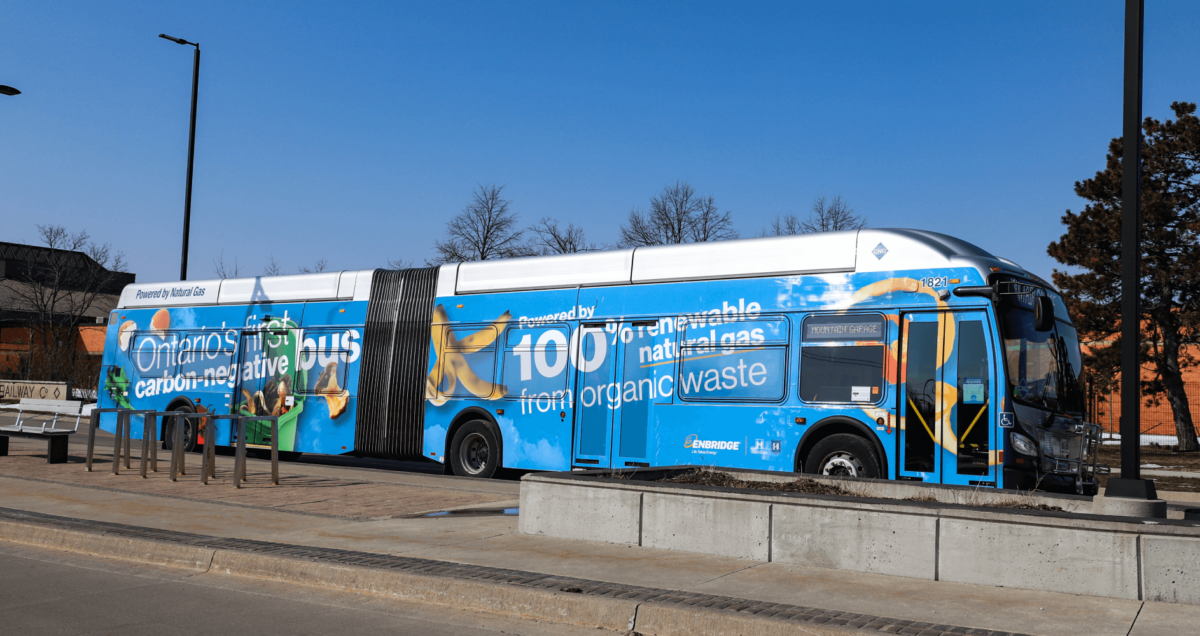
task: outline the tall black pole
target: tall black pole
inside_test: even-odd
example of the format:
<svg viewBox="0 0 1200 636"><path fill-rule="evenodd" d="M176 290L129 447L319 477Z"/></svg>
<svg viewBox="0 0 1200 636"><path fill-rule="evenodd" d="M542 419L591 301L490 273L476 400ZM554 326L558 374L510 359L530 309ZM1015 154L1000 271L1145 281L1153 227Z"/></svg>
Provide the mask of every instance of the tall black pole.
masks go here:
<svg viewBox="0 0 1200 636"><path fill-rule="evenodd" d="M1125 23L1123 138L1122 161L1123 180L1122 184L1121 303L1121 392L1120 448L1122 479L1140 479L1140 364L1139 359L1140 335L1140 276L1141 254L1140 232L1141 120L1143 30L1144 0L1126 0Z"/></svg>
<svg viewBox="0 0 1200 636"><path fill-rule="evenodd" d="M192 199L193 169L198 91L198 79L200 64L200 50L199 45L195 44L190 123L186 181L181 263L181 280L187 280L188 251L189 245L191 199Z"/></svg>

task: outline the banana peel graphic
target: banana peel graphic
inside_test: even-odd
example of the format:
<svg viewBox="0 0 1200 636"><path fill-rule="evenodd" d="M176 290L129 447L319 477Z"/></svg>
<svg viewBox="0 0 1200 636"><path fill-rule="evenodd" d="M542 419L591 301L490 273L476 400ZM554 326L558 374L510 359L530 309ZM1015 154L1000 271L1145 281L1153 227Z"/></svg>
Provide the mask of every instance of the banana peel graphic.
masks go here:
<svg viewBox="0 0 1200 636"><path fill-rule="evenodd" d="M471 369L464 355L476 352L492 344L511 318L511 313L507 311L496 319L491 325L464 337L460 342L449 329L449 320L443 305L438 305L434 308L431 335L435 358L432 370L426 378L426 399L437 407L448 402L447 395L453 395L460 381L469 392L477 397L492 400L502 398L507 392L507 386L485 381ZM438 391L444 380L445 390Z"/></svg>

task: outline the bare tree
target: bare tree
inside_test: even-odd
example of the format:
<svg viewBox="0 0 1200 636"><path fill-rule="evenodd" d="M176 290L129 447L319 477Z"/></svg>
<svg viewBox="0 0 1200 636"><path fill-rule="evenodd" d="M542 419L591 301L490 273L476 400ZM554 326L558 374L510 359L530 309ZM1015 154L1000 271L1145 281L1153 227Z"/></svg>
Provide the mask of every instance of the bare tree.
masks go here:
<svg viewBox="0 0 1200 636"><path fill-rule="evenodd" d="M828 202L825 197L821 196L814 201L809 218L802 222L800 226L804 233L826 232L861 229L867 226L866 218L855 214L855 209L849 205L839 196L835 196Z"/></svg>
<svg viewBox="0 0 1200 636"><path fill-rule="evenodd" d="M219 279L235 278L239 277L240 269L236 257L231 264L227 264L224 259L223 249L219 256L213 261L214 265L214 273Z"/></svg>
<svg viewBox="0 0 1200 636"><path fill-rule="evenodd" d="M694 187L686 182L678 181L672 186L666 186L661 193L651 199L649 212L645 212L636 208L630 212L627 222L620 227L621 237L619 246L630 247L724 240L737 238L738 234L733 228L730 212L720 212L712 196L697 196Z"/></svg>
<svg viewBox="0 0 1200 636"><path fill-rule="evenodd" d="M558 221L544 216L538 223L527 229L533 234L528 245L529 249L541 255L565 254L592 251L600 250L596 243L587 243L583 229L570 222L564 229L559 225Z"/></svg>
<svg viewBox="0 0 1200 636"><path fill-rule="evenodd" d="M267 265L264 267L263 276L278 276L283 274L282 266L278 263L273 254L270 254Z"/></svg>
<svg viewBox="0 0 1200 636"><path fill-rule="evenodd" d="M114 275L126 267L123 253L113 251L110 245L93 243L86 229L72 233L62 225L37 225L41 244L48 250L39 250L29 262L25 272L7 286L16 312L24 317L30 345L30 359L24 371L27 377L51 381L74 380L82 369L78 350L80 325L86 322L94 323L112 308L102 301L103 295L112 296Z"/></svg>
<svg viewBox="0 0 1200 636"><path fill-rule="evenodd" d="M511 210L511 201L502 198L503 187L493 184L488 186L478 185L472 194L472 201L457 215L447 222L445 239L435 242L436 257L426 260L427 265L439 265L447 263L489 260L531 255L532 251L520 243L524 231L517 229L518 215Z"/></svg>
<svg viewBox="0 0 1200 636"><path fill-rule="evenodd" d="M389 259L387 263L388 268L396 270L408 269L413 267L414 263L413 259L396 258L398 259Z"/></svg>
<svg viewBox="0 0 1200 636"><path fill-rule="evenodd" d="M298 272L302 274L312 274L325 272L328 267L328 261L324 258L319 258L312 267L306 266L302 266L298 268Z"/></svg>
<svg viewBox="0 0 1200 636"><path fill-rule="evenodd" d="M691 231L693 242L703 242L727 240L738 238L739 234L733 227L730 212L720 212L715 203L714 197L709 196L700 198L693 220Z"/></svg>
<svg viewBox="0 0 1200 636"><path fill-rule="evenodd" d="M789 214L784 216L776 216L771 222L770 227L763 230L760 236L785 236L806 233L802 226L802 222L795 214Z"/></svg>

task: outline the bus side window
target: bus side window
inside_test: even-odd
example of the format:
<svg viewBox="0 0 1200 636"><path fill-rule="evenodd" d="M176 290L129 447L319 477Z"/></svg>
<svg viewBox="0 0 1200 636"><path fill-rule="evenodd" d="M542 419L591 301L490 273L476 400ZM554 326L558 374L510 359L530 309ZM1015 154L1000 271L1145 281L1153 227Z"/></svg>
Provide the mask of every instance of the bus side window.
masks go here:
<svg viewBox="0 0 1200 636"><path fill-rule="evenodd" d="M348 362L353 353L347 347L349 341L347 329L331 330L304 330L304 343L300 351L298 367L293 374L294 392L302 394L317 395L331 395L342 394L347 388Z"/></svg>
<svg viewBox="0 0 1200 636"><path fill-rule="evenodd" d="M505 397L516 398L544 393L561 397L565 392L568 377L569 339L567 327L556 325L529 327L510 325L505 331L503 362L503 385L508 389Z"/></svg>
<svg viewBox="0 0 1200 636"><path fill-rule="evenodd" d="M799 393L801 399L807 402L836 403L877 403L883 399L885 347L885 319L878 314L854 315L810 316L804 320L801 352Z"/></svg>
<svg viewBox="0 0 1200 636"><path fill-rule="evenodd" d="M159 332L136 332L131 340L130 355L137 373L140 377L151 378L174 376L177 370L177 357L173 353L173 346L171 340L177 338L180 334Z"/></svg>
<svg viewBox="0 0 1200 636"><path fill-rule="evenodd" d="M498 388L493 382L495 378L496 346L497 331L494 326L455 326L445 327L445 350L438 361L441 366L441 380L438 386L438 394L449 397L468 397L488 398L493 397Z"/></svg>
<svg viewBox="0 0 1200 636"><path fill-rule="evenodd" d="M732 320L719 317L713 322L695 318L687 324L680 342L680 353L676 384L679 397L685 401L731 401L776 402L786 397L789 323L786 317L766 317L750 320Z"/></svg>
<svg viewBox="0 0 1200 636"><path fill-rule="evenodd" d="M208 332L190 332L181 334L178 349L178 358L179 374L185 377L191 377L220 382L227 381L233 371L235 347L226 341L223 333L215 331Z"/></svg>

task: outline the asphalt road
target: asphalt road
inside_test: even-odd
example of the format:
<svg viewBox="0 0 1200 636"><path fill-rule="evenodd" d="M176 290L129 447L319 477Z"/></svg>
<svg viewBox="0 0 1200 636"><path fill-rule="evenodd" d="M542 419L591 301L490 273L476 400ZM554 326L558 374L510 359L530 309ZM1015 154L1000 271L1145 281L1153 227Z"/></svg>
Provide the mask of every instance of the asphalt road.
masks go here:
<svg viewBox="0 0 1200 636"><path fill-rule="evenodd" d="M502 634L583 636L613 633L596 629L537 622L397 601L390 599L213 574L194 574L0 542L0 633L28 636L75 634L135 636L186 634L321 636L333 634L380 635L480 636Z"/></svg>

